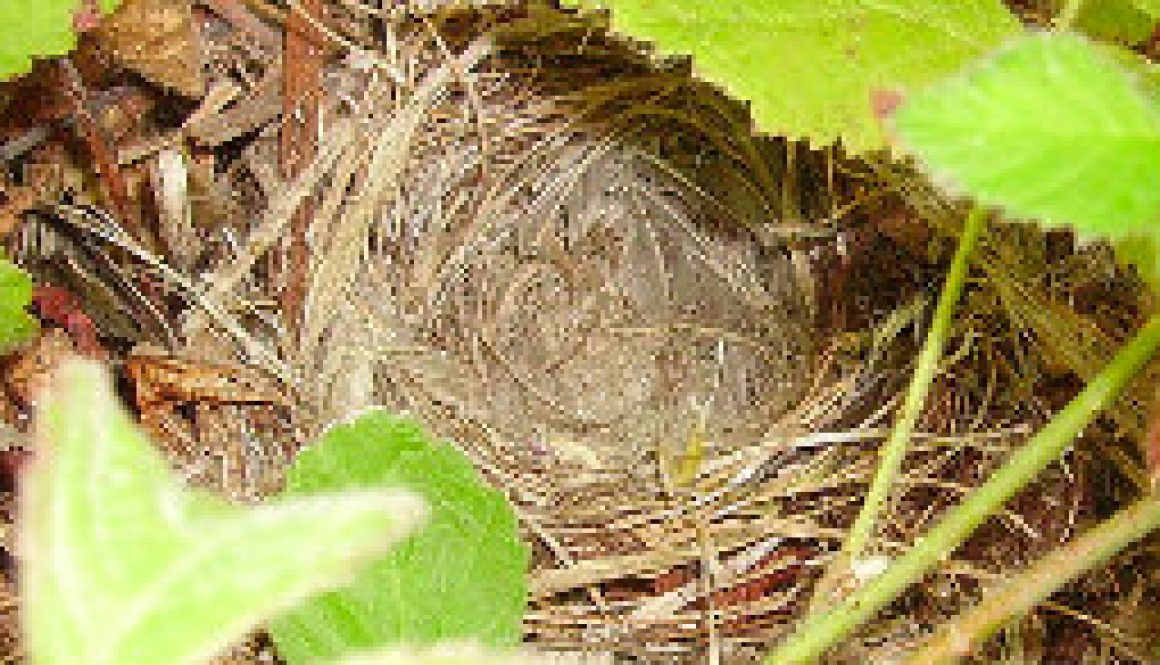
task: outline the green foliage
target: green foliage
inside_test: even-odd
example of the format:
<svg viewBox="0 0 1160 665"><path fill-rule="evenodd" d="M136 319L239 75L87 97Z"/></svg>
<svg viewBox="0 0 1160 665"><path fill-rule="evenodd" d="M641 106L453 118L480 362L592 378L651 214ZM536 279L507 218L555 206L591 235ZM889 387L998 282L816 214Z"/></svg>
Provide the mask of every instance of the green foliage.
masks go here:
<svg viewBox="0 0 1160 665"><path fill-rule="evenodd" d="M1131 61L1115 50L1100 49L1075 35L1029 35L974 69L916 94L895 112L891 124L900 141L920 158L934 176L977 200L960 241L960 251L971 242L971 219L982 210L980 204L1003 207L1010 216L1035 218L1049 225L1069 224L1082 236L1104 237L1114 241L1121 256L1136 263L1153 285L1160 281L1160 115L1155 99L1152 72L1128 72ZM983 484L913 543L913 547L879 575L837 603L810 616L765 662L783 665L813 662L948 556L987 518L995 513L1065 449L1099 411L1111 403L1160 348L1160 316L1156 314L1085 389ZM1110 529L1108 522L1089 534L1080 547L1054 555L1062 560L1079 552L1085 558L1065 572L1044 559L1039 575L1028 575L1009 595L1027 603L997 603L948 625L944 640L906 660L910 663L953 662L969 654L962 645L982 644L992 631L1084 570L1153 529L1132 514ZM915 372L917 377L929 363L923 358ZM1156 510L1152 502L1141 502L1142 510ZM949 301L945 291L938 310Z"/></svg>
<svg viewBox="0 0 1160 665"><path fill-rule="evenodd" d="M288 490L295 495L353 487L399 486L419 493L433 510L428 526L362 573L350 588L323 595L272 624L271 631L282 655L291 663L316 662L351 650L398 643L427 644L450 639L474 639L493 646L518 642L526 599L527 548L519 539L515 514L502 494L481 484L468 460L448 443L434 444L416 424L382 412L371 412L353 423L333 428L311 449L301 452L288 477Z"/></svg>
<svg viewBox="0 0 1160 665"><path fill-rule="evenodd" d="M293 664L339 657L354 649L463 639L499 646L517 642L526 601L527 547L520 542L514 512L501 494L481 484L469 462L449 444L435 444L413 423L377 411L333 430L298 459L289 477L290 500L245 509L183 486L115 402L109 381L95 364L77 361L63 367L38 417L39 451L22 484L20 529L24 623L31 665L198 663L278 612L271 630L284 656ZM1154 100L1156 84L1125 71L1121 60L1075 36L1026 36L969 72L915 93L891 118L891 129L938 179L1010 215L1073 227L1085 235L1109 237L1155 286L1160 283L1160 112ZM874 94L919 89L1023 31L998 0L941 3L922 0L602 0L613 9L613 26L666 52L692 54L698 72L751 103L759 129L827 144L839 139L856 152L883 146L883 136L869 103ZM1160 345L1159 317L1093 383L978 492L973 493L896 564L830 612L816 617L773 658L809 662L942 559L1062 450ZM73 48L72 16L77 0L5 0L0 18L0 80L27 70L31 57L64 53ZM1090 0L1078 23L1092 35L1134 43L1146 38L1160 15L1159 0ZM532 657L462 645L432 649L400 646L343 659L342 665L463 665L484 662L531 665ZM0 261L0 350L10 349L37 330L26 311L32 283L9 262ZM429 527L401 541L426 512L417 495L428 501ZM345 582L351 585L294 607L306 597ZM104 12L116 1L100 0Z"/></svg>
<svg viewBox="0 0 1160 665"><path fill-rule="evenodd" d="M0 356L9 353L35 336L39 330L38 322L27 311L32 291L32 284L30 276L6 259L0 258Z"/></svg>
<svg viewBox="0 0 1160 665"><path fill-rule="evenodd" d="M79 0L4 0L0 5L0 81L25 73L30 70L31 58L66 54L76 46L76 37L73 27L73 15L80 5ZM99 5L103 12L109 13L119 4L119 0L100 0Z"/></svg>
<svg viewBox="0 0 1160 665"><path fill-rule="evenodd" d="M1148 14L1155 20L1160 20L1160 0L1133 0L1133 2L1138 9Z"/></svg>
<svg viewBox="0 0 1160 665"><path fill-rule="evenodd" d="M1078 28L1089 36L1130 45L1138 44L1149 38L1156 24L1156 18L1148 13L1134 0L1085 0L1076 22Z"/></svg>
<svg viewBox="0 0 1160 665"><path fill-rule="evenodd" d="M61 368L38 418L38 456L22 482L21 511L22 590L25 632L32 665L148 665L200 663L274 613L307 596L348 579L358 563L381 553L420 520L424 508L415 496L400 492L366 491L326 495L252 508L234 507L208 494L183 488L166 463L115 402L110 382L97 364L75 360Z"/></svg>
<svg viewBox="0 0 1160 665"><path fill-rule="evenodd" d="M1152 288L1155 293L1160 294L1160 229L1150 234L1140 234L1122 239L1116 243L1116 254L1121 261L1135 266L1142 279Z"/></svg>
<svg viewBox="0 0 1160 665"><path fill-rule="evenodd" d="M568 662L527 653L487 650L474 643L447 643L428 648L398 647L353 656L341 660L337 665L559 665L563 662Z"/></svg>
<svg viewBox="0 0 1160 665"><path fill-rule="evenodd" d="M751 102L755 122L761 131L808 139L818 146L839 140L857 153L884 146L881 128L871 109L871 96L877 93L916 88L956 71L973 59L1021 32L1021 26L999 0L972 0L968 2L931 2L927 0L666 0L581 0L575 4L608 6L615 30L652 43L663 53L691 54L697 74L720 85L737 98Z"/></svg>
<svg viewBox="0 0 1160 665"><path fill-rule="evenodd" d="M1115 239L1150 232L1160 220L1160 111L1124 69L1112 58L1083 39L1068 35L1035 35L1023 39L975 69L914 95L894 115L893 126L903 144L915 153L935 177L984 204L1002 207L1013 218L1035 218L1048 225L1070 225L1084 236L1097 235Z"/></svg>

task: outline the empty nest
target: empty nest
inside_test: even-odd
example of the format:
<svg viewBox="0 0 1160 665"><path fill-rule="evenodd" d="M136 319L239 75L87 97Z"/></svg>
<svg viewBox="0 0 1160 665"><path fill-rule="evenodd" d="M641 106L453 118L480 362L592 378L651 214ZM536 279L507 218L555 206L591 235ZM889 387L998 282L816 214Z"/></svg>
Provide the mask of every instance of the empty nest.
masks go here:
<svg viewBox="0 0 1160 665"><path fill-rule="evenodd" d="M194 478L245 499L275 492L292 453L331 424L377 405L408 413L467 454L487 481L509 494L535 553L525 637L543 649L593 652L642 662L750 661L789 630L857 508L910 362L938 268L887 239L871 260L896 272L864 278L862 330L847 335L827 324L831 284L818 254L835 251L834 230L853 221L901 214L955 220L962 212L934 196L897 188L893 205L875 192L898 183L892 169L753 135L746 110L692 77L686 62L664 61L607 35L601 20L532 3L520 8L384 16L359 5L336 7L351 40L379 44L330 67L318 157L295 182L278 179L275 125L216 139L234 153L215 183L236 214L177 256L155 257L116 231L113 221L59 205L55 214L143 259L193 305L172 323L179 355L198 362L252 364L283 383L293 397L292 427L241 426L246 406L202 415L221 426L193 431L176 416L159 428L167 446ZM872 553L892 557L999 463L1053 405L1029 402L1027 377L1041 370L1008 320L1003 288L974 285L897 495ZM919 588L833 656L868 660L913 643L1009 569L1067 538L1082 500L1081 463L1069 457ZM312 209L310 277L301 325L286 327L261 306L282 288L267 258L302 205ZM229 32L208 33L223 41L209 70L221 78L248 64L230 61ZM204 469L205 450L231 448L236 463Z"/></svg>

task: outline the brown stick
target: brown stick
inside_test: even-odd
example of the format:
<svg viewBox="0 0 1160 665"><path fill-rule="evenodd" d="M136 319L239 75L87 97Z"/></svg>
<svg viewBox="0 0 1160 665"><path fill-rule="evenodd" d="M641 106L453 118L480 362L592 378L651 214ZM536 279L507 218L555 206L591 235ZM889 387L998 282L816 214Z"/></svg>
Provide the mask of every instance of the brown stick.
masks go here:
<svg viewBox="0 0 1160 665"><path fill-rule="evenodd" d="M283 107L280 150L280 159L283 177L291 179L300 174L317 153L318 126L321 97L321 77L324 53L317 45L321 43L305 14L317 21L322 19L322 0L302 0L299 11L292 11L287 19L283 56ZM306 235L313 213L313 205L308 199L296 211L291 221L289 238L279 256L281 265L275 268L282 277L280 300L288 330L293 334L299 329L302 320L308 273L309 250L306 241Z"/></svg>
<svg viewBox="0 0 1160 665"><path fill-rule="evenodd" d="M160 244L151 229L145 225L140 209L130 199L127 186L117 158L115 147L110 143L93 113L87 89L79 72L70 59L61 58L58 67L64 96L71 102L73 126L78 137L85 144L98 176L98 184L108 206L130 237L148 249L155 250ZM172 342L165 316L167 309L161 285L156 278L147 273L138 273L136 286L147 301L145 311L140 317L135 311L134 317L147 333ZM112 260L127 266L131 259L122 248L113 247L109 249Z"/></svg>
<svg viewBox="0 0 1160 665"><path fill-rule="evenodd" d="M83 142L88 151L96 171L101 192L112 210L133 238L148 247L156 247L153 236L145 229L137 210L131 205L127 187L117 161L115 152L106 139L103 130L91 111L87 90L79 72L68 58L62 58L59 67L64 93L71 106L71 115L77 135Z"/></svg>

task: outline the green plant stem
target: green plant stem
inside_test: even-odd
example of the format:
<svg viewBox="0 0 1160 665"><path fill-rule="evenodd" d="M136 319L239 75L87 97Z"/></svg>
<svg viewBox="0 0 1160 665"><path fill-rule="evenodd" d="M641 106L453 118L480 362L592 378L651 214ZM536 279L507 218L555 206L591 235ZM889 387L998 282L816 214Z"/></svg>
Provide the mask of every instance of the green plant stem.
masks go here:
<svg viewBox="0 0 1160 665"><path fill-rule="evenodd" d="M967 217L928 332L896 423L882 449L876 473L866 494L862 507L845 539L842 550L817 586L810 610L826 605L836 583L864 551L901 468L913 430L922 411L941 358L952 320L952 315L962 292L969 265L969 260L985 222L987 213L980 207L974 207Z"/></svg>
<svg viewBox="0 0 1160 665"><path fill-rule="evenodd" d="M1098 565L1128 544L1141 538L1160 526L1160 497L1149 496L1122 510L1078 539L1044 557L999 589L988 591L978 605L943 626L929 642L905 661L905 665L922 665L952 663L969 654L972 645L978 645L1011 618L1026 612L1066 583Z"/></svg>
<svg viewBox="0 0 1160 665"><path fill-rule="evenodd" d="M1078 16L1082 7L1084 0L1067 0L1060 12L1054 19L1052 27L1053 32L1058 33L1066 32L1070 30Z"/></svg>
<svg viewBox="0 0 1160 665"><path fill-rule="evenodd" d="M1149 360L1160 345L1160 315L1155 315L1113 359L1078 395L981 487L973 492L883 573L849 596L831 611L809 620L779 648L765 660L766 665L783 665L812 662L833 644L847 635L953 552L973 531L1059 455L1097 414L1119 395L1132 376Z"/></svg>

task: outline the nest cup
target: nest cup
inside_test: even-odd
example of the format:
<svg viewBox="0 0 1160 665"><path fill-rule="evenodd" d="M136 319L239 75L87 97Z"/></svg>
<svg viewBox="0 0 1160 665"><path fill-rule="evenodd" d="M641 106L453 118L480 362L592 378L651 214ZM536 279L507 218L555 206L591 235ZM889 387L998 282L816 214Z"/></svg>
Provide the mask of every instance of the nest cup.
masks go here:
<svg viewBox="0 0 1160 665"><path fill-rule="evenodd" d="M661 63L634 46L609 39L591 17L533 11L528 15L503 17L502 29L486 30L496 14L444 15L438 35L401 24L399 62L407 83L361 78L360 97L341 112L352 129L342 135L348 146L320 179L306 315L297 361L319 424L380 404L409 413L465 450L489 480L510 493L528 524L540 524L540 569L565 571L583 557L688 549L690 533L617 534L564 533L606 510L605 519L638 512L645 523L677 505L696 487L701 463L757 447L811 388L815 356L813 275L775 230L782 190L770 188L785 160L785 147L753 139L745 109L692 79L684 63ZM542 624L539 637L547 646L616 648L611 626L625 619L626 611L605 609L605 620ZM678 650L692 646L672 627L661 630ZM558 581L539 588L542 603L563 590Z"/></svg>
<svg viewBox="0 0 1160 665"><path fill-rule="evenodd" d="M384 170L371 163L352 180L351 199L382 198L371 213L345 208L315 227L316 252L302 358L319 379L316 400L326 420L385 399L427 419L434 404L455 410L454 420L480 420L510 443L505 455L550 454L562 444L592 463L624 468L663 440L686 437L694 424L714 440L740 443L759 435L806 392L812 360L812 278L784 245L752 230L770 206L744 164L697 139L695 123L720 124L724 119L688 102L708 91L658 89L678 78L672 73L641 74L622 83L626 114L596 113L584 106L609 83L604 77L576 75L566 93L539 91L533 72L504 71L505 61L498 58L474 63L475 90L450 77L413 118L388 117L384 135L375 121L363 125L367 143L399 141L397 162ZM655 146L679 131L680 155L661 155ZM687 116L665 124L642 124L642 115L662 112ZM675 164L680 159L709 167L684 169Z"/></svg>
<svg viewBox="0 0 1160 665"><path fill-rule="evenodd" d="M326 427L376 405L407 413L466 453L486 480L509 494L535 553L525 637L539 647L650 662L750 661L786 632L804 606L814 575L856 510L876 457L873 448L849 444L880 438L898 383L882 377L885 352L875 346L869 360L840 358L818 341L815 275L791 237L851 198L849 183L834 175L835 152L807 152L783 141L754 138L747 110L691 76L688 63L655 58L639 46L609 38L602 20L531 3L519 9L453 10L390 22L378 67L352 56L329 72L318 157L296 182L257 187L262 214L243 251L217 264L200 310L243 311L242 301L279 288L262 280L260 258L276 245L295 210L309 200L311 257L303 320L294 336L195 311L183 323L188 355L219 361L240 354L296 386L298 441L311 441ZM265 493L289 460L289 451L259 441L247 447L248 462L266 478L241 494ZM276 170L276 133L256 135L241 151L253 178ZM915 464L924 478L963 466L956 449L918 444ZM892 526L874 551L898 552L933 510L934 502L913 511L916 525ZM881 622L875 644L912 641L918 623L905 614ZM999 434L970 459L971 471L983 474L1000 461L1009 441ZM971 595L957 591L934 612L944 616Z"/></svg>

